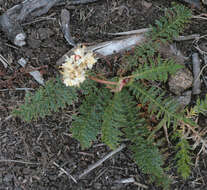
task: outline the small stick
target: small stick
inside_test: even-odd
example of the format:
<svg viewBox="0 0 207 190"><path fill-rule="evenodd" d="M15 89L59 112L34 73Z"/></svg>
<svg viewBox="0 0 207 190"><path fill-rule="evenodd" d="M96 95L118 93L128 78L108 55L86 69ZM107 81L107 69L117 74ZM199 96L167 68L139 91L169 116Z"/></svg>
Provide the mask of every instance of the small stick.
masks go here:
<svg viewBox="0 0 207 190"><path fill-rule="evenodd" d="M76 179L71 175L64 169L57 164L58 163L53 162L53 164L57 167L64 173L69 177L76 183L77 183Z"/></svg>
<svg viewBox="0 0 207 190"><path fill-rule="evenodd" d="M200 94L201 90L201 86L200 75L200 66L201 66L199 58L198 53L193 53L192 57L193 69L193 73L194 77L193 86L192 93L196 95L196 94Z"/></svg>
<svg viewBox="0 0 207 190"><path fill-rule="evenodd" d="M72 0L67 3L70 5L74 5L83 4L92 3L100 0Z"/></svg>
<svg viewBox="0 0 207 190"><path fill-rule="evenodd" d="M46 20L55 20L57 19L52 16L55 16L55 13L53 13L50 15L45 17L41 17L30 22L23 23L22 26L31 25L32 24Z"/></svg>
<svg viewBox="0 0 207 190"><path fill-rule="evenodd" d="M168 145L169 147L171 144L169 138L169 137L166 124L164 124L163 127L166 138Z"/></svg>
<svg viewBox="0 0 207 190"><path fill-rule="evenodd" d="M0 92L11 91L16 91L14 90L19 91L27 91L31 90L31 91L35 89L32 88L17 88L13 89L0 89Z"/></svg>
<svg viewBox="0 0 207 190"><path fill-rule="evenodd" d="M192 18L197 19L207 20L207 17L206 17L199 15L197 16L193 15Z"/></svg>
<svg viewBox="0 0 207 190"><path fill-rule="evenodd" d="M40 163L30 162L23 161L19 160L0 160L0 164L2 162L11 162L25 164L27 164L34 165L32 164L36 165L40 165Z"/></svg>
<svg viewBox="0 0 207 190"><path fill-rule="evenodd" d="M148 186L145 185L137 182L136 181L133 183L140 187L144 189L148 189Z"/></svg>
<svg viewBox="0 0 207 190"><path fill-rule="evenodd" d="M0 60L6 69L8 66L8 62L0 53Z"/></svg>
<svg viewBox="0 0 207 190"><path fill-rule="evenodd" d="M106 33L107 35L111 35L115 36L120 35L118 36L125 35L131 35L144 33L148 32L152 30L151 28L144 28L140 29L134 30L124 32L112 33Z"/></svg>
<svg viewBox="0 0 207 190"><path fill-rule="evenodd" d="M111 157L115 154L119 152L125 148L126 146L127 145L123 144L122 145L118 147L118 148L113 151L109 153L104 157L95 163L90 165L89 166L83 173L78 176L79 180L80 179L84 176L86 175L99 166L105 161Z"/></svg>
<svg viewBox="0 0 207 190"><path fill-rule="evenodd" d="M114 183L119 183L123 184L130 183L134 183L135 181L135 180L132 176L131 178L127 178L118 180L115 180Z"/></svg>
<svg viewBox="0 0 207 190"><path fill-rule="evenodd" d="M205 53L204 56L204 62L205 64L201 70L202 73L205 67L206 69L207 63L207 55ZM207 79L206 81L207 78L206 77L202 75L203 80L206 87L207 87Z"/></svg>
<svg viewBox="0 0 207 190"><path fill-rule="evenodd" d="M150 28L144 28L140 29L134 30L124 32L112 33L102 33L105 34L115 36L130 35L145 33L152 31L152 29ZM179 36L176 38L173 39L176 41L184 41L188 40L197 39L200 37L200 34L193 34L191 35L183 36Z"/></svg>
<svg viewBox="0 0 207 190"><path fill-rule="evenodd" d="M198 39L200 36L200 34L194 34L190 35L184 36L179 36L174 39L176 41L182 41L191 40Z"/></svg>

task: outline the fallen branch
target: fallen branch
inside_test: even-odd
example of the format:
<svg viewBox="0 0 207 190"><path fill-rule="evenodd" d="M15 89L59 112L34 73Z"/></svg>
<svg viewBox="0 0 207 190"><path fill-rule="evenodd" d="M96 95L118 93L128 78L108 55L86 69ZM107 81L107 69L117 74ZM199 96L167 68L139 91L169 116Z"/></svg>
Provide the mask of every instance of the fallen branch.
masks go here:
<svg viewBox="0 0 207 190"><path fill-rule="evenodd" d="M0 28L7 36L10 41L16 45L20 47L25 45L26 43L26 35L21 25L27 18L32 18L40 16L47 13L52 7L61 3L65 1L63 0L24 0L24 1L17 5L7 10L4 14L0 16ZM69 4L73 4L73 5L90 3L98 1L99 0L74 0L69 2Z"/></svg>
<svg viewBox="0 0 207 190"><path fill-rule="evenodd" d="M101 58L108 56L111 56L115 54L124 52L125 51L130 50L135 47L135 46L140 45L146 41L146 33L150 31L150 29L148 28L142 28L144 29L140 29L131 31L116 33L107 33L105 34L113 35L117 35L122 36L113 40L100 43L91 46L87 46L87 51L93 51L98 59ZM174 57L173 58L185 60L185 58L177 49L176 53L172 46L171 46L166 49L166 45L163 50L168 54L174 55ZM57 61L57 65L61 65L65 62L66 58L71 56L76 48L77 47L75 47L70 50ZM200 35L196 34L192 34L194 35L185 36L181 36L173 40L175 40L180 41L194 39L198 39ZM161 49L158 51L162 51Z"/></svg>
<svg viewBox="0 0 207 190"><path fill-rule="evenodd" d="M137 34L135 35L127 36L120 39L120 38L112 40L113 41L108 41L96 44L97 45L87 46L86 48L87 50L85 51L91 52L91 51L95 53L96 54L96 58L99 59L108 56L126 51L131 49L137 45L139 45L143 43L146 39L145 34ZM65 54L57 61L57 65L62 65L68 57L69 57L75 53L73 53L76 49L76 47L74 47Z"/></svg>

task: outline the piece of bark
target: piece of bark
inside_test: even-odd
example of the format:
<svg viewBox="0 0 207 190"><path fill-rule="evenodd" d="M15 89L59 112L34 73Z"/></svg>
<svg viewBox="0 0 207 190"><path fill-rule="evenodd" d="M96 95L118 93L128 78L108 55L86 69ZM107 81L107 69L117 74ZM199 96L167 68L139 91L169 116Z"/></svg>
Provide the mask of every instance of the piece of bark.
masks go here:
<svg viewBox="0 0 207 190"><path fill-rule="evenodd" d="M196 95L200 94L201 90L201 86L200 73L200 68L201 64L199 58L198 53L193 53L192 57L193 69L194 80L193 83L193 87L192 91L194 95Z"/></svg>
<svg viewBox="0 0 207 190"><path fill-rule="evenodd" d="M69 45L76 46L76 45L70 33L70 14L68 10L64 9L61 12L61 25L62 31L66 40L67 41Z"/></svg>
<svg viewBox="0 0 207 190"><path fill-rule="evenodd" d="M130 32L119 33L119 35L126 35L110 41L103 42L90 46L86 47L88 51L92 51L96 54L97 54L96 58L101 58L107 56L111 56L118 53L123 53L123 52L131 49L136 46L140 45L146 41L146 36L145 34L150 30L148 29L142 29L138 30L135 30L131 32L129 31ZM170 58L174 59L176 63L179 63L184 65L184 61L186 60L186 56L185 58L180 51L174 49L172 45L161 45L159 51L161 53L164 58ZM75 48L73 48L64 55L57 61L57 65L60 65L65 62L65 59L73 54Z"/></svg>
<svg viewBox="0 0 207 190"><path fill-rule="evenodd" d="M111 56L115 54L121 53L123 52L131 49L137 45L139 45L143 43L146 39L145 34L136 34L138 35L134 35L126 36L122 38L118 38L113 40L100 43L96 44L97 45L88 46L86 47L89 52L91 51L95 53L97 59L102 58L107 56ZM77 47L74 47L65 54L57 61L57 65L59 66L65 62L66 58L71 56L76 48Z"/></svg>
<svg viewBox="0 0 207 190"><path fill-rule="evenodd" d="M40 84L44 86L44 80L41 73L37 70L36 71L32 71L28 73ZM27 61L23 58L21 58L16 62L23 67L25 67L27 63ZM33 68L33 67L30 66L30 68L34 69Z"/></svg>

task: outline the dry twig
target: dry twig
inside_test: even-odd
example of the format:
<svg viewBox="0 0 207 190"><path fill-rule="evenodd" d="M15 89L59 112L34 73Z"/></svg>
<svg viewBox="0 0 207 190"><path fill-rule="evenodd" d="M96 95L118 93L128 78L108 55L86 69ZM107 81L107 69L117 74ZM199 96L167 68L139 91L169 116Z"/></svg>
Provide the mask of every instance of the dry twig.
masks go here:
<svg viewBox="0 0 207 190"><path fill-rule="evenodd" d="M193 53L192 57L193 69L194 79L193 84L193 88L192 90L193 94L198 95L196 94L200 94L201 90L201 86L200 75L200 64L201 66L199 58L198 53Z"/></svg>
<svg viewBox="0 0 207 190"><path fill-rule="evenodd" d="M1 61L5 68L9 67L8 66L8 62L0 53L0 63Z"/></svg>
<svg viewBox="0 0 207 190"><path fill-rule="evenodd" d="M9 160L4 159L2 160L0 160L0 164L2 162L11 162L24 164L35 165L40 165L40 163L33 162L29 162L18 160L11 160L7 159Z"/></svg>
<svg viewBox="0 0 207 190"><path fill-rule="evenodd" d="M58 163L53 162L53 164L57 167L64 173L69 177L76 183L77 183L76 179L71 175L64 169L57 164Z"/></svg>
<svg viewBox="0 0 207 190"><path fill-rule="evenodd" d="M115 154L119 152L125 148L126 146L127 145L123 144L122 145L118 147L118 148L113 151L109 153L104 157L95 163L90 165L83 173L78 176L79 180L80 179L86 175L99 166L105 161L111 157Z"/></svg>
<svg viewBox="0 0 207 190"><path fill-rule="evenodd" d="M132 177L123 179L117 180L115 180L114 183L119 183L123 184L130 183L134 183L135 181L136 180Z"/></svg>

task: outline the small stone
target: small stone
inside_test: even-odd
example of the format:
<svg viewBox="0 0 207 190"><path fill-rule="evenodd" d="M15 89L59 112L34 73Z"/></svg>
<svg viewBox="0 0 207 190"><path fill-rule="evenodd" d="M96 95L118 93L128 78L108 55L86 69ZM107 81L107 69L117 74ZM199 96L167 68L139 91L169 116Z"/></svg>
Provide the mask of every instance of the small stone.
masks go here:
<svg viewBox="0 0 207 190"><path fill-rule="evenodd" d="M179 95L186 90L192 86L193 81L193 77L191 72L186 68L179 70L177 73L171 76L170 76L168 84L169 86L170 91L177 95Z"/></svg>
<svg viewBox="0 0 207 190"><path fill-rule="evenodd" d="M142 5L147 9L149 9L152 5L153 4L144 0L142 1Z"/></svg>
<svg viewBox="0 0 207 190"><path fill-rule="evenodd" d="M190 102L191 100L191 96L192 92L191 91L187 91L185 92L180 96L176 97L176 98L178 102L181 107L181 108L185 108Z"/></svg>
<svg viewBox="0 0 207 190"><path fill-rule="evenodd" d="M28 40L28 44L32 49L36 49L40 47L40 45L41 41L36 39L30 39Z"/></svg>
<svg viewBox="0 0 207 190"><path fill-rule="evenodd" d="M43 40L48 38L52 36L54 33L51 29L47 28L39 28L38 31L40 40Z"/></svg>
<svg viewBox="0 0 207 190"><path fill-rule="evenodd" d="M31 173L31 169L27 168L24 168L23 170L23 174L25 174L26 175Z"/></svg>
<svg viewBox="0 0 207 190"><path fill-rule="evenodd" d="M4 176L4 180L3 178L4 182L8 183L12 181L13 177L14 176L10 174L6 174L8 175Z"/></svg>
<svg viewBox="0 0 207 190"><path fill-rule="evenodd" d="M94 188L98 190L101 189L102 185L103 184L98 183L94 183Z"/></svg>
<svg viewBox="0 0 207 190"><path fill-rule="evenodd" d="M14 190L21 190L23 189L19 187L15 187Z"/></svg>

